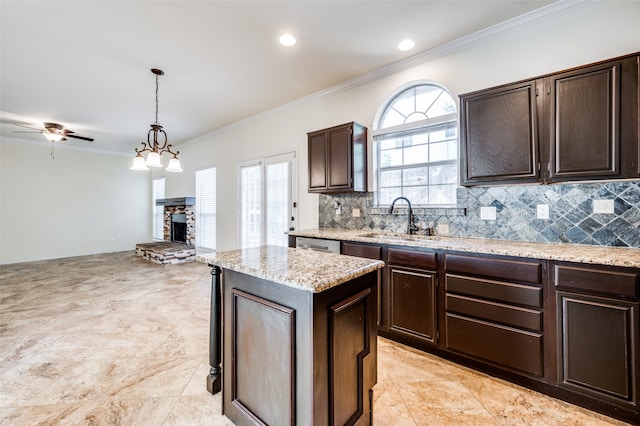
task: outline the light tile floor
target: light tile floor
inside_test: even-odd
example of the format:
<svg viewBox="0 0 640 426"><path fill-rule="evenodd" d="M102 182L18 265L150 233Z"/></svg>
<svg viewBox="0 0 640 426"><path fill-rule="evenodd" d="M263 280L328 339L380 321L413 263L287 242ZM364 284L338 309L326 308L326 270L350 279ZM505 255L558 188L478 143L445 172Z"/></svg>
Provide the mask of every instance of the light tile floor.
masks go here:
<svg viewBox="0 0 640 426"><path fill-rule="evenodd" d="M230 421L221 414L220 396L206 393L205 378L208 372L207 345L210 286L209 267L199 263L162 266L135 257L133 252L109 254L0 266L0 425L230 425ZM379 339L379 379L375 389L374 425L613 425L622 423L595 413L485 375L385 339Z"/></svg>

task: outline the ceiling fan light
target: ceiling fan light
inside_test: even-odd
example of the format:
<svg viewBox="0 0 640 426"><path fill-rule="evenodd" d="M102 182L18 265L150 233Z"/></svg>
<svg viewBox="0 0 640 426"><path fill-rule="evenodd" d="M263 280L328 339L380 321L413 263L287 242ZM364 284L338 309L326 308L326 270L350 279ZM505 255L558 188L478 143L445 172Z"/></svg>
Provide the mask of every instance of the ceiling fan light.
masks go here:
<svg viewBox="0 0 640 426"><path fill-rule="evenodd" d="M158 152L151 151L147 156L146 161L146 166L151 167L163 167L162 163L161 162L161 158Z"/></svg>
<svg viewBox="0 0 640 426"><path fill-rule="evenodd" d="M57 142L62 140L63 138L64 140L64 135L62 134L49 132L45 132L44 135L49 141L53 142Z"/></svg>
<svg viewBox="0 0 640 426"><path fill-rule="evenodd" d="M181 172L183 171L181 167L180 161L175 155L172 159L171 157L168 167L165 169L170 172Z"/></svg>
<svg viewBox="0 0 640 426"><path fill-rule="evenodd" d="M130 168L131 170L142 171L149 170L149 169L146 165L145 160L139 153L134 159L132 167Z"/></svg>

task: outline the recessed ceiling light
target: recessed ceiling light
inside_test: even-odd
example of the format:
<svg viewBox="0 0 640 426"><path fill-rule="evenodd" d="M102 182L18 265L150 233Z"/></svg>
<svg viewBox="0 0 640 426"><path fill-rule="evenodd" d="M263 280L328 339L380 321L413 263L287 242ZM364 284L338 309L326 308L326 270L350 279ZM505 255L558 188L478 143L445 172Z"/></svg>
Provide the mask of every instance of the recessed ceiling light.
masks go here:
<svg viewBox="0 0 640 426"><path fill-rule="evenodd" d="M283 46L291 46L295 45L296 41L295 37L292 35L287 33L280 36L279 41Z"/></svg>
<svg viewBox="0 0 640 426"><path fill-rule="evenodd" d="M398 45L398 49L402 51L406 51L412 49L415 45L414 41L410 39L403 39Z"/></svg>

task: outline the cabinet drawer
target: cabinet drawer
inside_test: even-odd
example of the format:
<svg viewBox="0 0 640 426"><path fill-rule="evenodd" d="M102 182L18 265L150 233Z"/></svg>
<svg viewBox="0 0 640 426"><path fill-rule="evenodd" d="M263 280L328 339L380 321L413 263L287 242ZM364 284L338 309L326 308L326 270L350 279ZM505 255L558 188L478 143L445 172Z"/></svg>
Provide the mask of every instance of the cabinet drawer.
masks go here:
<svg viewBox="0 0 640 426"><path fill-rule="evenodd" d="M634 298L640 297L640 273L632 270L628 272L563 265L556 264L553 269L554 273L554 283L556 287L562 287L568 289L578 290L615 296L622 296Z"/></svg>
<svg viewBox="0 0 640 426"><path fill-rule="evenodd" d="M483 321L466 318L458 315L446 313L446 345L448 349L471 355L533 375L542 376L543 370L542 355L543 351L542 334L523 331Z"/></svg>
<svg viewBox="0 0 640 426"><path fill-rule="evenodd" d="M342 254L347 255L367 258L381 260L382 258L382 246L372 246L361 244L346 242L342 242Z"/></svg>
<svg viewBox="0 0 640 426"><path fill-rule="evenodd" d="M529 330L539 332L543 332L542 323L542 312L538 310L514 307L492 302L469 298L462 296L446 294L446 308L447 312L460 314Z"/></svg>
<svg viewBox="0 0 640 426"><path fill-rule="evenodd" d="M437 262L436 253L416 251L412 250L405 250L393 248L389 248L388 253L388 264L392 265L403 266L408 268L428 270L436 270L437 266Z"/></svg>
<svg viewBox="0 0 640 426"><path fill-rule="evenodd" d="M541 308L543 291L541 287L529 286L525 285L500 282L459 276L450 274L446 274L445 288L447 293L453 293L496 301L505 303L537 308Z"/></svg>
<svg viewBox="0 0 640 426"><path fill-rule="evenodd" d="M448 272L454 272L474 275L485 276L497 279L538 284L541 282L541 263L535 262L516 261L483 257L477 257L457 255L446 255L445 260L445 270Z"/></svg>

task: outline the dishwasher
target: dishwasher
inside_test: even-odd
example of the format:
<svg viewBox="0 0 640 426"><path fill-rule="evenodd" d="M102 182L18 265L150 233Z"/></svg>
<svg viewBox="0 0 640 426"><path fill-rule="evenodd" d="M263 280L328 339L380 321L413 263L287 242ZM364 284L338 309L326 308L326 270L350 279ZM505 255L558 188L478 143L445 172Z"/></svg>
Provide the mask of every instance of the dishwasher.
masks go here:
<svg viewBox="0 0 640 426"><path fill-rule="evenodd" d="M340 253L340 241L336 240L332 240L312 238L300 237L296 237L296 248L318 251L332 253Z"/></svg>

